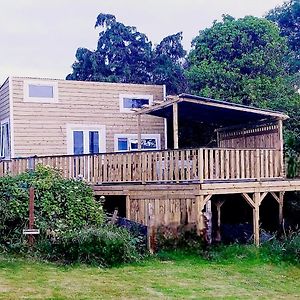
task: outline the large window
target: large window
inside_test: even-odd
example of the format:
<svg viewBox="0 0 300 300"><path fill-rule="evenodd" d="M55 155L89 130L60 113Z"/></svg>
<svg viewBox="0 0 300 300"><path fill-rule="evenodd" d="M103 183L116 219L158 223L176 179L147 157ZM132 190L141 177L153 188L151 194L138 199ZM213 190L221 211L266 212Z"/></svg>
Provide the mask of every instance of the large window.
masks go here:
<svg viewBox="0 0 300 300"><path fill-rule="evenodd" d="M137 134L116 134L115 137L115 147L114 145L115 151L134 151L138 150L138 141ZM141 149L144 150L159 150L160 148L160 134L142 134L141 137Z"/></svg>
<svg viewBox="0 0 300 300"><path fill-rule="evenodd" d="M33 102L58 102L57 82L53 81L44 81L30 80L28 81L24 81L24 101Z"/></svg>
<svg viewBox="0 0 300 300"><path fill-rule="evenodd" d="M6 119L2 121L1 122L1 135L0 144L1 142L0 154L1 158L10 158L10 132L9 121L10 120Z"/></svg>
<svg viewBox="0 0 300 300"><path fill-rule="evenodd" d="M135 108L141 108L145 105L151 105L153 101L153 96L151 95L129 95L121 94L119 98L120 106L120 111L123 112L134 112L130 109Z"/></svg>
<svg viewBox="0 0 300 300"><path fill-rule="evenodd" d="M67 139L68 154L73 154L77 155L84 154L94 154L99 153L106 152L105 130L105 126L100 126L78 125L67 125L67 133L68 141Z"/></svg>

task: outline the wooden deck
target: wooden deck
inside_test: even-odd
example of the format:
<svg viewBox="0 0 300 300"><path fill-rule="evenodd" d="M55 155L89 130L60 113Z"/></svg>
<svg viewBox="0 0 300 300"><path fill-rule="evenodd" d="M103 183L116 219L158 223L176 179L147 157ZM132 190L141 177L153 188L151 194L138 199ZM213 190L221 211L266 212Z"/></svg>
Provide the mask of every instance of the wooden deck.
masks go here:
<svg viewBox="0 0 300 300"><path fill-rule="evenodd" d="M60 169L64 177L69 178L81 178L92 184L117 183L166 183L197 182L201 183L208 181L238 180L253 179L257 180L266 179L283 178L284 174L280 151L273 149L235 149L213 148L199 148L195 149L172 150L158 151L147 151L116 153L85 155L79 155L49 156L26 158L17 158L7 161L0 162L0 176L9 173L15 175L25 171L31 165L41 164Z"/></svg>
<svg viewBox="0 0 300 300"><path fill-rule="evenodd" d="M19 158L0 162L0 176L7 174L15 175L39 164L47 165L59 169L65 178L75 178L83 180L92 185L95 195L102 196L122 196L126 198L126 217L155 229L161 226L181 226L185 224L194 224L199 235L204 227L204 210L209 216L211 203L217 205L219 220L221 212L222 203L211 201L215 195L238 194L253 208L253 228L255 244L259 244L259 206L268 193L279 203L279 220L282 221L283 196L286 191L300 191L300 180L290 180L285 178L283 162L281 151L272 149L235 149L213 148L196 148L175 150L114 153L74 156L74 155Z"/></svg>

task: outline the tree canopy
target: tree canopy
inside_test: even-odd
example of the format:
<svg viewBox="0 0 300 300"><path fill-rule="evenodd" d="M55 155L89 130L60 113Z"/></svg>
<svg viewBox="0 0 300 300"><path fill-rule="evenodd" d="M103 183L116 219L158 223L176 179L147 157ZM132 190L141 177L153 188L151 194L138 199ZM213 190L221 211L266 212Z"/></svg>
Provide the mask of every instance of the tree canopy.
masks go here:
<svg viewBox="0 0 300 300"><path fill-rule="evenodd" d="M230 16L225 15L221 22L215 22L212 27L201 31L192 43L193 47L187 58L188 66L186 71L189 87L192 93L224 100L239 102L249 105L267 106L262 101L271 101L276 98L285 91L285 86L284 77L286 73L284 62L284 56L287 51L287 47L285 38L280 36L280 32L276 25L265 19L250 16L237 20Z"/></svg>
<svg viewBox="0 0 300 300"><path fill-rule="evenodd" d="M271 10L266 16L266 18L277 23L280 29L283 36L287 37L290 50L289 54L291 59L289 60L290 66L290 72L300 72L300 0L291 0L286 2L281 6L279 6Z"/></svg>
<svg viewBox="0 0 300 300"><path fill-rule="evenodd" d="M72 65L73 71L66 79L73 80L106 81L110 82L145 83L166 84L168 93L177 93L184 82L184 75L181 60L186 55L181 43L182 39L182 33L171 35L163 39L157 46L153 48L151 43L145 34L141 33L133 26L127 26L117 21L114 15L100 13L97 18L95 27L100 29L99 37L96 51L94 51L84 48L78 48L76 54L76 62Z"/></svg>

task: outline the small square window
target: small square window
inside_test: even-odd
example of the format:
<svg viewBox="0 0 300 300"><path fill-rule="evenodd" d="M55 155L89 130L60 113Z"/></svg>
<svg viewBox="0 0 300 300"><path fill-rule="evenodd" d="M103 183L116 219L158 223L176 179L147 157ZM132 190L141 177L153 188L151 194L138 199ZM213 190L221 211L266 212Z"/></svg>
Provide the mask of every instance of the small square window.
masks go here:
<svg viewBox="0 0 300 300"><path fill-rule="evenodd" d="M24 81L24 101L27 102L42 102L46 103L53 102L57 102L58 98L58 91L57 82L53 81L44 81L30 80L28 81Z"/></svg>
<svg viewBox="0 0 300 300"><path fill-rule="evenodd" d="M53 88L53 86L41 85L37 85L29 84L29 97L33 97L52 98L54 97Z"/></svg>
<svg viewBox="0 0 300 300"><path fill-rule="evenodd" d="M151 105L153 101L153 96L151 95L120 95L119 97L120 111L123 112L127 112L131 113L133 108L141 108L145 105Z"/></svg>

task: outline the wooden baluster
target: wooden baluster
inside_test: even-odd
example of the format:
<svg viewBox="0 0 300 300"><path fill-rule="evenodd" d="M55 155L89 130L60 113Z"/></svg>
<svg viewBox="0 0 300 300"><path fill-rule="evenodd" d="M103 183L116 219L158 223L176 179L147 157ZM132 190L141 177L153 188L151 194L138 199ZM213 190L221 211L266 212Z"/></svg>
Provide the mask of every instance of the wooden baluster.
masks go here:
<svg viewBox="0 0 300 300"><path fill-rule="evenodd" d="M204 164L203 154L203 150L202 148L198 150L198 171L199 181L202 183L204 179L204 170L203 172Z"/></svg>
<svg viewBox="0 0 300 300"><path fill-rule="evenodd" d="M241 150L240 152L241 156L240 158L241 164L241 174L240 178L244 178L246 177L245 174L245 150Z"/></svg>

